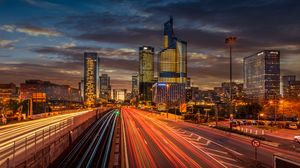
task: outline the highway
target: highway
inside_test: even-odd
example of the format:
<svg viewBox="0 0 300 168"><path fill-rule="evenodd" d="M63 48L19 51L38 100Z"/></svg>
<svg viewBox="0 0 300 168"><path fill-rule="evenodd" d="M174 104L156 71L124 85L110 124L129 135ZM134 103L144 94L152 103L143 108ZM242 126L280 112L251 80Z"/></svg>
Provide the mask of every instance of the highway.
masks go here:
<svg viewBox="0 0 300 168"><path fill-rule="evenodd" d="M254 149L251 144L252 139L239 136L211 128L181 121L176 121L164 118L158 115L135 109L127 108L122 109L122 115L124 124L127 153L128 167L254 167L256 166ZM273 162L272 158L274 153L281 153L289 155L295 158L300 158L300 154L288 150L284 150L279 148L270 146L262 143L258 150L257 159L263 167L272 167Z"/></svg>
<svg viewBox="0 0 300 168"><path fill-rule="evenodd" d="M40 119L24 122L2 126L0 128L0 165L5 162L7 158L13 159L14 164L17 160L21 160L26 156L22 154L27 151L27 154L35 148L34 150L37 150L37 147L41 147L46 141L48 142L53 139L57 136L61 134L67 128L73 124L73 119L75 116L79 116L84 114L90 112L90 110L83 110L83 111L72 113L55 116L46 118Z"/></svg>
<svg viewBox="0 0 300 168"><path fill-rule="evenodd" d="M125 140L126 158L128 167L147 167L151 168L160 167L243 167L243 163L223 149L218 146L210 150L206 150L200 145L208 145L209 143L198 137L193 135L185 135L179 131L174 130L163 122L153 117L148 113L143 111L131 108L123 108L121 113L123 125L125 132L124 136ZM194 140L191 138L197 138Z"/></svg>
<svg viewBox="0 0 300 168"><path fill-rule="evenodd" d="M67 153L66 155L62 155L62 158L60 158L52 165L50 167L64 168L68 167L72 168L76 167L80 168L81 167L107 167L108 165L110 152L114 130L116 124L117 116L117 110L111 110L105 114L92 125L87 131L77 142Z"/></svg>

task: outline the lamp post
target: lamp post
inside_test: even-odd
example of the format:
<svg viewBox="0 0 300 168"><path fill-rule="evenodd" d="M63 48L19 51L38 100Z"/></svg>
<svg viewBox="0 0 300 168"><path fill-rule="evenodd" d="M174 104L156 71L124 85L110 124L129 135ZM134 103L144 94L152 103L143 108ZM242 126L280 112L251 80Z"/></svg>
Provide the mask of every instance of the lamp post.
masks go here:
<svg viewBox="0 0 300 168"><path fill-rule="evenodd" d="M166 91L167 95L166 97L167 111L167 118L168 118L169 104L169 84L166 84L167 93Z"/></svg>
<svg viewBox="0 0 300 168"><path fill-rule="evenodd" d="M258 119L257 126L258 126L260 121L260 117L263 117L264 115L264 113L258 113Z"/></svg>
<svg viewBox="0 0 300 168"><path fill-rule="evenodd" d="M233 36L229 36L231 37L227 37L225 40L225 42L228 46L229 44L230 60L230 104L229 102L230 106L229 113L232 114L232 47L235 43L237 38Z"/></svg>
<svg viewBox="0 0 300 168"><path fill-rule="evenodd" d="M279 102L282 106L282 121L284 121L284 102L285 104L284 100L280 100Z"/></svg>

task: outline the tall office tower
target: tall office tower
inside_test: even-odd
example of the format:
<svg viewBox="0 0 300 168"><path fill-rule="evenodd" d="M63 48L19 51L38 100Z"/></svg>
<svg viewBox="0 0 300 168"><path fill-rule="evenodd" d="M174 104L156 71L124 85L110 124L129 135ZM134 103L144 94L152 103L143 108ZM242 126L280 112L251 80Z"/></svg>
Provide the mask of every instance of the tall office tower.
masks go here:
<svg viewBox="0 0 300 168"><path fill-rule="evenodd" d="M159 77L159 82L176 83L186 83L187 71L187 42L177 39L174 34L173 27L173 20L171 16L170 20L165 23L164 24L164 49L160 52Z"/></svg>
<svg viewBox="0 0 300 168"><path fill-rule="evenodd" d="M111 92L110 77L106 74L102 74L100 77L100 98L104 99L105 100L109 100L111 97Z"/></svg>
<svg viewBox="0 0 300 168"><path fill-rule="evenodd" d="M123 102L126 98L127 93L127 89L113 89L113 99L118 102Z"/></svg>
<svg viewBox="0 0 300 168"><path fill-rule="evenodd" d="M154 48L150 46L141 46L143 47L139 47L139 75L138 73L139 81L139 92L140 100L143 101L151 101L152 99L152 94L151 89L153 84L154 76Z"/></svg>
<svg viewBox="0 0 300 168"><path fill-rule="evenodd" d="M283 97L285 98L289 97L289 89L290 83L296 81L296 76L294 75L285 75L287 76L282 76L282 89Z"/></svg>
<svg viewBox="0 0 300 168"><path fill-rule="evenodd" d="M173 29L173 19L171 16L168 21L164 23L164 48L159 54L159 67L158 82L153 87L153 97L154 103L162 103L166 104L170 108L178 106L180 104L185 103L186 99L186 92L185 88L187 84L187 42L180 40L175 37Z"/></svg>
<svg viewBox="0 0 300 168"><path fill-rule="evenodd" d="M97 53L91 52L85 52L84 55L84 99L85 105L89 106L90 107L94 105L99 97L99 66L98 57Z"/></svg>
<svg viewBox="0 0 300 168"><path fill-rule="evenodd" d="M132 97L137 97L139 93L139 86L138 75L133 75L132 78L132 90L131 94L132 92Z"/></svg>
<svg viewBox="0 0 300 168"><path fill-rule="evenodd" d="M272 99L278 99L280 96L280 51L276 50L265 50L244 58L244 86L246 95L251 99L258 100L259 102Z"/></svg>
<svg viewBox="0 0 300 168"><path fill-rule="evenodd" d="M82 103L84 100L84 80L81 80L79 83L79 88L78 88L80 92L80 96Z"/></svg>

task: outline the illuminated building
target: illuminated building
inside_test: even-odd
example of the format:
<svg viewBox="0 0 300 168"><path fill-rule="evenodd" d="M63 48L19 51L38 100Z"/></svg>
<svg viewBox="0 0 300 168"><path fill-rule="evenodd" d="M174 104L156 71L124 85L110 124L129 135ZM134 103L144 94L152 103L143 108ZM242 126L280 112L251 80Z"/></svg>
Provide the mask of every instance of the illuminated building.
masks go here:
<svg viewBox="0 0 300 168"><path fill-rule="evenodd" d="M283 95L284 98L286 99L295 100L299 100L300 98L300 81L297 81L295 75L289 75L287 76L282 76Z"/></svg>
<svg viewBox="0 0 300 168"><path fill-rule="evenodd" d="M78 87L80 88L78 88L80 92L81 101L83 102L84 100L84 80L82 80L79 82L79 86Z"/></svg>
<svg viewBox="0 0 300 168"><path fill-rule="evenodd" d="M21 83L20 86L20 99L23 100L30 99L34 93L45 93L46 95L46 100L51 102L58 101L79 102L81 101L79 88L77 89L73 88L68 85L61 85L52 83L48 81L34 80L26 80L25 83Z"/></svg>
<svg viewBox="0 0 300 168"><path fill-rule="evenodd" d="M84 99L85 105L89 106L89 107L94 105L99 97L99 68L98 57L97 53L89 52L85 52L84 55Z"/></svg>
<svg viewBox="0 0 300 168"><path fill-rule="evenodd" d="M18 93L16 85L14 83L10 83L8 84L0 84L0 98L3 99L16 99L18 97Z"/></svg>
<svg viewBox="0 0 300 168"><path fill-rule="evenodd" d="M133 75L132 78L132 95L130 96L135 97L139 95L139 86L138 75Z"/></svg>
<svg viewBox="0 0 300 168"><path fill-rule="evenodd" d="M287 76L282 76L282 89L283 97L285 98L289 97L289 88L290 82L296 81L296 76L294 75L285 75Z"/></svg>
<svg viewBox="0 0 300 168"><path fill-rule="evenodd" d="M102 74L100 77L100 98L107 100L111 99L111 92L110 77L106 74Z"/></svg>
<svg viewBox="0 0 300 168"><path fill-rule="evenodd" d="M127 93L127 89L113 89L113 99L117 102L122 102L126 99Z"/></svg>
<svg viewBox="0 0 300 168"><path fill-rule="evenodd" d="M157 104L163 103L167 104L168 107L175 107L179 105L180 104L185 102L185 94L186 96L185 89L185 84L179 83L170 83L158 82L154 84L152 89L153 95L153 102Z"/></svg>
<svg viewBox="0 0 300 168"><path fill-rule="evenodd" d="M158 103L167 103L168 107L177 106L182 103L185 103L186 99L186 87L189 82L187 84L187 42L180 40L175 37L173 29L173 18L171 17L168 21L164 23L164 48L159 54L159 66L158 83L153 85L153 102Z"/></svg>
<svg viewBox="0 0 300 168"><path fill-rule="evenodd" d="M152 94L151 89L153 84L154 76L154 48L150 46L141 46L143 47L139 47L139 75L138 73L139 81L139 91L140 101L151 101L152 99Z"/></svg>
<svg viewBox="0 0 300 168"><path fill-rule="evenodd" d="M177 39L174 34L173 27L173 21L172 16L169 21L167 21L164 25L164 49L158 54L160 55L159 62L159 82L176 83L186 83L187 71L187 42Z"/></svg>
<svg viewBox="0 0 300 168"><path fill-rule="evenodd" d="M244 58L244 87L246 95L251 99L260 101L259 102L272 99L278 99L280 96L280 52L277 50L265 50Z"/></svg>

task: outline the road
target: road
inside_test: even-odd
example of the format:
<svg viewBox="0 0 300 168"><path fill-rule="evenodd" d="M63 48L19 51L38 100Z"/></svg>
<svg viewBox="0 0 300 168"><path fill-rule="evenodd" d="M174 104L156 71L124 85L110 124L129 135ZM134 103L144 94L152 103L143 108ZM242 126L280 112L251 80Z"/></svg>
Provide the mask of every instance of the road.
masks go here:
<svg viewBox="0 0 300 168"><path fill-rule="evenodd" d="M124 123L128 160L129 167L255 167L255 151L251 144L251 139L235 135L211 128L181 121L177 121L166 119L156 115L139 110L126 108L122 110L122 115ZM257 151L257 160L265 167L272 167L274 153L282 153L296 158L300 158L299 154L291 151L282 149L264 144L261 144Z"/></svg>
<svg viewBox="0 0 300 168"><path fill-rule="evenodd" d="M209 150L202 147L202 145L208 145L211 143L194 135L185 135L182 131L173 129L161 121L148 115L149 113L130 108L123 108L122 111L123 124L125 132L124 137L126 141L125 145L126 145L125 149L128 162L128 167L149 167L153 168L158 167L243 167L243 163L238 160L233 156L227 153L227 151L217 146Z"/></svg>
<svg viewBox="0 0 300 168"><path fill-rule="evenodd" d="M68 153L60 155L63 156L57 160L55 164L54 162L50 167L65 168L69 167L71 168L76 167L80 168L81 167L106 167L108 166L110 150L111 148L113 135L116 122L118 115L116 114L117 110L111 110L105 114L92 125L86 132L69 151L65 151Z"/></svg>
<svg viewBox="0 0 300 168"><path fill-rule="evenodd" d="M19 155L25 157L24 155L20 155L25 151L28 152L34 147L35 149L43 144L47 140L49 141L54 138L61 133L67 128L73 124L73 119L75 116L79 116L84 114L90 112L90 110L84 110L79 112L66 114L35 120L19 123L2 126L0 128L0 166L8 158L15 160L12 162L16 162L22 158L17 156Z"/></svg>

